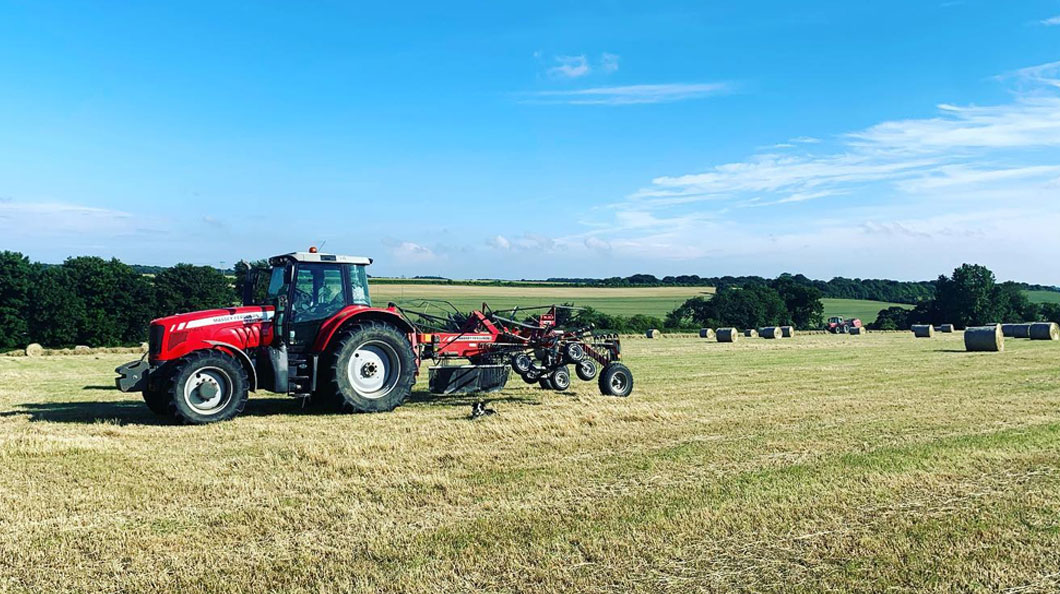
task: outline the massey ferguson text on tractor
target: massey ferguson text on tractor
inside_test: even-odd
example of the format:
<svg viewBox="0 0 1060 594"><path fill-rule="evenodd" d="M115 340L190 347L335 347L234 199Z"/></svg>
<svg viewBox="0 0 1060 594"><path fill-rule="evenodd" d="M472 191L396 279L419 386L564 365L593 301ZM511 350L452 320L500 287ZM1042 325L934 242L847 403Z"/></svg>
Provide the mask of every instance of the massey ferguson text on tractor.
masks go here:
<svg viewBox="0 0 1060 594"><path fill-rule="evenodd" d="M494 312L484 303L482 309L464 315L453 308L443 315L400 308L391 302L385 309L371 306L366 270L372 259L319 253L314 249L271 257L263 299L256 298L258 281L244 283L243 306L181 314L151 321L146 358L117 367L116 385L124 392L141 392L149 409L194 425L230 419L244 410L249 392L261 389L334 404L346 410L365 412L389 411L403 403L411 391L423 359L432 359L437 364L429 369L429 390L437 394L488 392L503 388L513 368L527 383L538 383L544 388L564 391L571 385L570 364L581 380L598 379L599 390L605 395L628 396L633 388L632 372L620 362L621 350L617 336L594 337L590 328L565 329L556 326L557 306L530 309L542 312L521 322L514 319L518 311ZM453 364L466 358L468 365Z"/></svg>

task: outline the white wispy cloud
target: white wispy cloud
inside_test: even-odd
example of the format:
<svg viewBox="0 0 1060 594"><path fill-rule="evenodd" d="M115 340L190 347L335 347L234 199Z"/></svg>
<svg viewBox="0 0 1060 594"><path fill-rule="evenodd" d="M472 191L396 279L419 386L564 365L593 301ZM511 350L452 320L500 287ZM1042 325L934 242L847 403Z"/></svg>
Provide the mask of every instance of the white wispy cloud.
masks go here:
<svg viewBox="0 0 1060 594"><path fill-rule="evenodd" d="M1060 14L1040 21L1041 24L1047 26L1060 26Z"/></svg>
<svg viewBox="0 0 1060 594"><path fill-rule="evenodd" d="M619 55L605 52L601 55L600 66L603 71L607 73L616 72L619 68L619 61L620 57Z"/></svg>
<svg viewBox="0 0 1060 594"><path fill-rule="evenodd" d="M927 118L886 121L836 137L836 147L821 153L817 137L791 138L784 153L765 152L689 174L660 176L624 199L598 211L611 214L581 234L557 240L587 250L587 236L608 244L614 257L660 261L705 260L807 270L806 262L829 262L828 273L840 273L846 265L857 271L874 261L874 273L907 277L941 272L962 261L1002 262L1015 277L1045 266L1060 250L1060 110L1060 62L1056 62L1018 70L997 78L1012 84L1012 101L995 105L939 105L937 115ZM1042 281L1058 281L1057 271ZM807 210L806 203L827 204Z"/></svg>
<svg viewBox="0 0 1060 594"><path fill-rule="evenodd" d="M553 77L570 79L582 77L591 73L591 67L585 55L577 55L575 56L555 56L554 59L559 64L548 69L548 74Z"/></svg>
<svg viewBox="0 0 1060 594"><path fill-rule="evenodd" d="M554 90L531 93L528 102L543 103L557 103L577 105L623 105L665 103L704 98L728 93L733 90L733 84L725 81L715 83L687 83L653 84L604 87L599 87L571 90Z"/></svg>
<svg viewBox="0 0 1060 594"><path fill-rule="evenodd" d="M388 241L383 243L389 248L390 253L399 264L422 263L435 261L439 257L432 249L414 242L408 241Z"/></svg>

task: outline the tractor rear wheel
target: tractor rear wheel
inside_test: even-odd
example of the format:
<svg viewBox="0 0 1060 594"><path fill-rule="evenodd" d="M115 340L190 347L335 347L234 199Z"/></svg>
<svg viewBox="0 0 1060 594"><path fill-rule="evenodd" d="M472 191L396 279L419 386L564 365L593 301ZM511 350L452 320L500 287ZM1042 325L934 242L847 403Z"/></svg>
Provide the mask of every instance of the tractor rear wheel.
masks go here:
<svg viewBox="0 0 1060 594"><path fill-rule="evenodd" d="M338 341L333 364L333 379L336 395L340 397L343 408L358 412L383 412L392 410L403 403L410 393L415 380L415 354L405 334L392 325L380 322L366 321L352 326Z"/></svg>
<svg viewBox="0 0 1060 594"><path fill-rule="evenodd" d="M232 357L218 350L200 350L187 355L175 368L168 383L169 389L167 395L172 405L172 412L180 420L189 424L203 424L228 420L244 411L248 397L248 379L246 371L241 364Z"/></svg>
<svg viewBox="0 0 1060 594"><path fill-rule="evenodd" d="M607 395L623 397L629 396L633 388L633 377L629 368L622 364L617 362L612 362L607 364L601 372L598 381L599 388L602 394Z"/></svg>

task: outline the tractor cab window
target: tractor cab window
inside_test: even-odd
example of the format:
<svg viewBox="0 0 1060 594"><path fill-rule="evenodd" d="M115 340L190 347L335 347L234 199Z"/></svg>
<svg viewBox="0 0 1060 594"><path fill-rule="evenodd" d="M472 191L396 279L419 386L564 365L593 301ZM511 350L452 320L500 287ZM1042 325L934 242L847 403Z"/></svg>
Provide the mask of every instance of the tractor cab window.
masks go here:
<svg viewBox="0 0 1060 594"><path fill-rule="evenodd" d="M349 268L349 276L351 300L351 304L370 306L371 304L368 288L368 284L365 266L356 265Z"/></svg>
<svg viewBox="0 0 1060 594"><path fill-rule="evenodd" d="M295 280L291 303L295 323L325 319L332 316L345 306L345 299L341 265L318 264L310 266L299 266Z"/></svg>
<svg viewBox="0 0 1060 594"><path fill-rule="evenodd" d="M285 269L283 266L275 266L271 270L266 296L269 303L275 303L279 296L286 294Z"/></svg>

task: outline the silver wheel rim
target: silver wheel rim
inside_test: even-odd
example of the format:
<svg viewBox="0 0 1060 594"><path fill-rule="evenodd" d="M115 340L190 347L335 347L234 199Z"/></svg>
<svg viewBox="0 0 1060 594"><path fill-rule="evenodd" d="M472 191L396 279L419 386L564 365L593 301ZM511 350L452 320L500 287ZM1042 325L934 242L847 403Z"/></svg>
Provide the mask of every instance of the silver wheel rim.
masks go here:
<svg viewBox="0 0 1060 594"><path fill-rule="evenodd" d="M610 381L610 385L613 391L617 393L621 393L627 385L625 374L621 372L616 372L611 376Z"/></svg>
<svg viewBox="0 0 1060 594"><path fill-rule="evenodd" d="M212 366L197 369L184 384L183 397L187 406L198 414L207 415L214 414L223 409L231 402L233 395L233 383L228 373L222 369Z"/></svg>
<svg viewBox="0 0 1060 594"><path fill-rule="evenodd" d="M401 368L401 364L396 351L389 345L380 341L369 341L359 346L352 355L347 370L347 375L351 385L360 396L371 399L377 399L386 395L396 386Z"/></svg>

